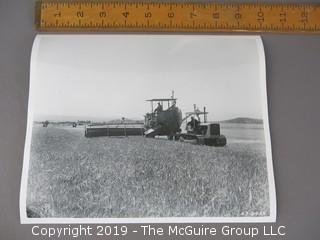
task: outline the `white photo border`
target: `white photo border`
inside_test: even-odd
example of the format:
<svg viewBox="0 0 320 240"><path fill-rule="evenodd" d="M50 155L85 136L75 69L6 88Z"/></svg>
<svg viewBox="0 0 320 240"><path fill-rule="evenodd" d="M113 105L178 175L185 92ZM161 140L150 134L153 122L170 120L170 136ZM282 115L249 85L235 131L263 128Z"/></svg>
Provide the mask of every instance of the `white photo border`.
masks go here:
<svg viewBox="0 0 320 240"><path fill-rule="evenodd" d="M252 35L248 36L244 35L238 35L234 36L226 35L218 35L214 37L220 38L223 37L237 39L255 39L257 45L257 49L259 57L259 68L261 87L261 104L263 115L264 134L265 138L266 152L267 170L269 193L269 216L237 217L186 217L134 218L28 218L26 211L27 187L32 133L33 123L33 106L34 100L33 98L34 86L33 80L35 77L37 66L37 58L39 51L40 44L42 36L50 36L50 34L40 34L35 37L32 49L30 68L29 97L28 104L27 129L26 132L21 182L20 195L20 220L21 224L89 224L106 223L110 224L125 223L201 223L252 223L275 222L277 213L276 196L271 143L268 113L267 93L266 80L266 68L264 48L261 37ZM200 37L205 37L209 35L197 35ZM169 35L172 36L181 36L188 37L180 34L181 35ZM61 36L68 36L68 34L58 35Z"/></svg>

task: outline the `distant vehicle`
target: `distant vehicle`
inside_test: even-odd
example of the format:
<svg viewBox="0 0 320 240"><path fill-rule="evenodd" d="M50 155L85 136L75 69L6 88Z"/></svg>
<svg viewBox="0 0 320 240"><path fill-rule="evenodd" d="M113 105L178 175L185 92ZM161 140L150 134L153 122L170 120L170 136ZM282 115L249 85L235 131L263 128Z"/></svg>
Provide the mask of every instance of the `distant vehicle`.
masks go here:
<svg viewBox="0 0 320 240"><path fill-rule="evenodd" d="M48 127L49 123L49 121L47 120L43 122L42 125L44 127Z"/></svg>

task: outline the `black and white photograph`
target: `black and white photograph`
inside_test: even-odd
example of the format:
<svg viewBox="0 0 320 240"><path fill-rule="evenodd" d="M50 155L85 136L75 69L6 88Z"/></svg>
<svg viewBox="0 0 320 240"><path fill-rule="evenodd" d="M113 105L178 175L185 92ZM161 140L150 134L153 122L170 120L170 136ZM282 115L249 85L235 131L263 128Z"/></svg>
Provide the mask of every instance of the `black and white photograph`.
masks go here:
<svg viewBox="0 0 320 240"><path fill-rule="evenodd" d="M263 44L260 36L166 35L113 34L101 35L57 35L43 34L36 37L33 46L31 60L28 118L20 194L20 213L21 223L104 223L209 222L274 222L276 218L276 200L268 115L265 61Z"/></svg>

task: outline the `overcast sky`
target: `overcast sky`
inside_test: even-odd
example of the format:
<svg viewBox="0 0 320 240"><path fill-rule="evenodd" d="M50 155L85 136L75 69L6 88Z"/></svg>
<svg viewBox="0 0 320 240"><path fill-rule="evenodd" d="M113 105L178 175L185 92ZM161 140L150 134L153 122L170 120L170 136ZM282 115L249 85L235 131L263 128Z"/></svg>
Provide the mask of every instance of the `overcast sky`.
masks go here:
<svg viewBox="0 0 320 240"><path fill-rule="evenodd" d="M144 114L150 110L150 104L144 100L154 98L170 97L173 89L178 100L177 105L183 112L192 111L194 103L201 108L206 105L209 120L221 120L239 117L262 118L261 97L261 84L258 51L257 37L237 37L182 35L178 36L168 35L44 35L38 37L34 50L38 49L33 56L33 63L36 68L31 77L32 84L33 106L36 120L44 120L44 118L58 118L62 116L69 116L77 119L91 119L100 118L108 120L123 117L134 119L142 119Z"/></svg>

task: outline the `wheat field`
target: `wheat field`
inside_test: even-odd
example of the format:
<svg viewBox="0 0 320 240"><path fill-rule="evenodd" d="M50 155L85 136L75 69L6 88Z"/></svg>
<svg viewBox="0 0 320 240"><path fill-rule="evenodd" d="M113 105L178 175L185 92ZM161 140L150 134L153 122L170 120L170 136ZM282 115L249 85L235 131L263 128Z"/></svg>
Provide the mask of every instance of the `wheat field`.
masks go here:
<svg viewBox="0 0 320 240"><path fill-rule="evenodd" d="M42 128L35 123L33 130L27 193L27 208L40 217L88 217L92 218L125 217L201 217L264 216L269 215L269 201L265 146L263 139L263 129L245 128L237 126L222 128L222 132L228 137L228 143L226 147L214 147L194 145L180 142L161 139L148 139L141 136L84 138L84 128L72 128L68 126Z"/></svg>

